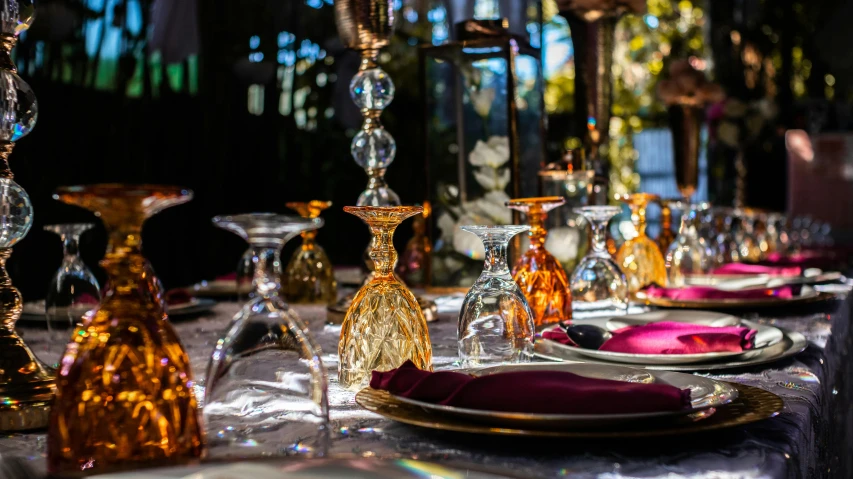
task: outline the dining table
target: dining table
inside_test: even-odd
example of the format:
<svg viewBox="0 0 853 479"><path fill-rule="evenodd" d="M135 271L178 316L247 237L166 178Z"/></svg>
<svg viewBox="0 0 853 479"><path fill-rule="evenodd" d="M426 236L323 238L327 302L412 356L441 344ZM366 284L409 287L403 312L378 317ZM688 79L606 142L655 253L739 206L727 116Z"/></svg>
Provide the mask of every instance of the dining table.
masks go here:
<svg viewBox="0 0 853 479"><path fill-rule="evenodd" d="M724 430L668 437L589 439L540 438L484 435L436 430L396 423L357 406L354 393L337 385L337 346L341 325L327 324L325 305L293 305L323 349L322 359L329 372L329 390L332 457L405 458L476 467L514 477L539 478L561 477L614 479L621 478L816 478L853 477L853 331L850 325L853 303L849 287L838 287L830 299L794 308L776 308L737 312L741 317L794 330L804 335L810 341L806 350L796 356L765 365L702 374L715 379L760 387L784 398L784 410L778 416L752 424ZM220 301L209 311L192 317L175 317L171 320L190 357L199 397L203 397L204 377L211 350L241 305L233 301ZM25 461L38 476L45 473L46 436L44 430L0 435L0 460ZM435 369L457 368L457 304L441 309L436 320L428 324ZM31 323L17 325L19 333L42 360L56 363L59 354L45 329Z"/></svg>

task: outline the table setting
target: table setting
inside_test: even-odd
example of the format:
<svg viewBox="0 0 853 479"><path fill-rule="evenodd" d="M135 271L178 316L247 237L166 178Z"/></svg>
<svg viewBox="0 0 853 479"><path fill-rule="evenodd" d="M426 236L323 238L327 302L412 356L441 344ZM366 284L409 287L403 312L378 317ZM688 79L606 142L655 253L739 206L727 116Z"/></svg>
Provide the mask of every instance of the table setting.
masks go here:
<svg viewBox="0 0 853 479"><path fill-rule="evenodd" d="M439 201L402 199L385 181L398 147L380 120L397 91L388 68L396 26L394 1L340 0L332 3L339 39L357 66L347 90L360 125L347 133L351 156L367 177L366 188L348 204L334 204L319 190L312 195L234 212L240 201L204 218L210 228L242 240L235 268L165 287L143 247L143 225L160 214L192 215L185 203L201 200L191 188L172 184L126 182L56 185L51 198L89 219L43 226L62 241L62 259L42 299L21 296L5 263L33 226L33 202L14 178L8 161L16 142L34 127L36 106L30 90L7 89L7 122L0 124L0 345L0 478L195 479L357 477L431 478L846 477L853 475L853 386L851 378L853 283L846 277L850 259L834 246L830 226L799 215L748 206L742 197L711 202L699 194L699 154L706 109L724 100L724 93L694 61L669 57L656 90L671 132L676 196L610 186L606 142L610 129L610 98L587 102L582 137L555 163L536 162L517 125L540 85L516 93L513 66L507 79L473 72L497 53L539 60L540 51L509 29L508 20L475 18L455 23L451 42L419 46L420 68L433 60L458 74L477 115L452 115L483 133L466 160L464 124L449 152L460 157L458 185L443 185ZM590 54L578 71L578 90L610 97L613 38L618 17L643 10L636 5L559 2L566 21L594 41L594 49L579 40L577 50ZM347 213L369 237L360 265L332 265L339 252L326 248L334 213ZM33 21L32 3L0 5L0 72L19 82L10 50ZM107 281L99 281L80 253L80 241L99 221L106 232L107 248L99 262ZM506 124L491 110L506 79ZM287 64L289 36L281 32L279 64ZM426 157L448 135L428 140ZM660 209L655 233L651 232L651 210Z"/></svg>

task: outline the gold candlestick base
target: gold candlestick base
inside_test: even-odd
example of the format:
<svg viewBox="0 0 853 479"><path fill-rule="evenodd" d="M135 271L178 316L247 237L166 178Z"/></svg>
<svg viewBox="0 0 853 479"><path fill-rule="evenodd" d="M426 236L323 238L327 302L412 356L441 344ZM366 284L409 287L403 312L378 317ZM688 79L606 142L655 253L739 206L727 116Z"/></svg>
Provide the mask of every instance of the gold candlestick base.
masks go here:
<svg viewBox="0 0 853 479"><path fill-rule="evenodd" d="M11 254L11 248L0 248L0 350L2 354L0 358L0 431L19 431L45 428L48 423L50 408L55 392L55 377L53 371L37 359L21 338L15 333L15 323L21 315L23 307L22 296L12 284L5 267L6 261Z"/></svg>

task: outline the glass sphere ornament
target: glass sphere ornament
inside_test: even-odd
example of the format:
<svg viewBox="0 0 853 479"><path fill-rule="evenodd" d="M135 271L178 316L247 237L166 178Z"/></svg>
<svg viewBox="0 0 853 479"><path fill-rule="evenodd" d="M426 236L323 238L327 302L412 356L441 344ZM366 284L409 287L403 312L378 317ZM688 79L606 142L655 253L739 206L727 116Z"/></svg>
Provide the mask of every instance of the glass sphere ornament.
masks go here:
<svg viewBox="0 0 853 479"><path fill-rule="evenodd" d="M15 141L27 135L34 128L37 118L37 102L36 97L29 85L14 72L6 70L0 70L0 109L3 113L0 117L0 140L9 141Z"/></svg>
<svg viewBox="0 0 853 479"><path fill-rule="evenodd" d="M387 168L394 160L396 153L396 143L392 136L382 127L360 130L355 136L351 144L351 154L358 165L363 168Z"/></svg>
<svg viewBox="0 0 853 479"><path fill-rule="evenodd" d="M0 26L2 34L17 35L30 27L35 17L35 7L32 0L3 0L0 4Z"/></svg>
<svg viewBox="0 0 853 479"><path fill-rule="evenodd" d="M27 192L13 180L8 178L0 178L0 248L10 248L22 239L29 231L33 223L33 208Z"/></svg>
<svg viewBox="0 0 853 479"><path fill-rule="evenodd" d="M351 98L360 109L377 110L382 110L388 106L393 100L395 91L395 86L389 75L379 67L359 71L352 79L350 85L350 90Z"/></svg>

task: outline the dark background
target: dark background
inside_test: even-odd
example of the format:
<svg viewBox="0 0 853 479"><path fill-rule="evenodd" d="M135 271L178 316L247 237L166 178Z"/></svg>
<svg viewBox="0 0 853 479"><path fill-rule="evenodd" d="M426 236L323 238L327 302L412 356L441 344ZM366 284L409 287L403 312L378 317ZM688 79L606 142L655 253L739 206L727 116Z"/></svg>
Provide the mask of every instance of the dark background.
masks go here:
<svg viewBox="0 0 853 479"><path fill-rule="evenodd" d="M286 201L320 199L334 201L317 240L326 247L333 264L358 264L369 236L365 225L340 209L355 202L367 179L348 153L351 135L360 126L360 116L348 97L347 85L359 62L356 54L344 50L337 39L331 5L311 9L301 1L199 0L196 21L176 17L176 30L193 22L198 28L198 88L193 92L186 74L181 85L151 80L164 74L164 66L134 58L134 51L146 51L145 35L126 32L119 68L111 88L95 88L84 74L69 81L57 75L58 63L71 64L75 72L98 67L83 54L79 29L55 39L53 33L63 21L93 20L108 15L120 26L123 0L109 3L110 12L85 10L82 0L41 1L38 6L61 4L70 8L36 17L45 26L22 39L15 56L22 75L39 97L39 117L35 130L18 143L10 161L17 182L27 190L35 208L35 225L25 240L17 245L8 266L14 282L28 299L42 298L51 276L61 261L61 246L56 236L41 229L44 225L59 222L97 221L91 213L53 201L50 194L60 185L112 182L177 184L195 190L195 200L164 212L148 221L144 234L144 250L167 289L231 272L247 245L235 235L213 227L209 220L214 215L261 211L286 212ZM729 93L746 101L764 93L743 86L743 65L731 57L730 30L736 28L768 50L779 45L765 45L761 32L766 24L780 35L784 60L777 77L779 122L767 126L760 139L744 147L748 154L748 205L784 209L785 179L783 131L788 127L806 127L811 101L795 101L791 89L790 49L802 47L813 63L809 91L820 97L824 72L833 71L837 79L835 95L822 129L847 128L832 116L833 103L849 103L850 29L843 20L853 17L849 1L715 0L704 3L711 17L710 37L717 77ZM397 85L395 100L382 116L384 125L397 140L397 156L386 178L405 204L421 203L425 194L423 157L417 146L423 126L417 96L417 68L411 52L413 33L399 34L391 48L392 59L384 64ZM338 76L323 87L313 86L306 102L323 110L331 105L335 113L328 118L320 113L314 131L298 128L293 116L278 115L277 74L242 62L251 51L246 39L257 34L265 58L276 58L276 35L283 30L294 33L297 45L308 37L322 47L335 62L316 61L297 82L307 82L321 72ZM103 271L94 266L105 250L106 236L100 225L82 238L83 259L103 278ZM718 198L730 196L731 153L720 147L713 156ZM565 114L550 118L549 153L556 158L572 123ZM252 82L266 85L265 112L259 116L247 112L246 88ZM127 79L141 66L145 79L141 96L126 95ZM395 237L400 250L411 231L405 223ZM38 68L29 65L40 41L44 60ZM143 14L143 32L152 26L150 15ZM142 0L142 12L149 12L153 2ZM184 73L194 67L184 61ZM284 258L297 244L290 244Z"/></svg>

